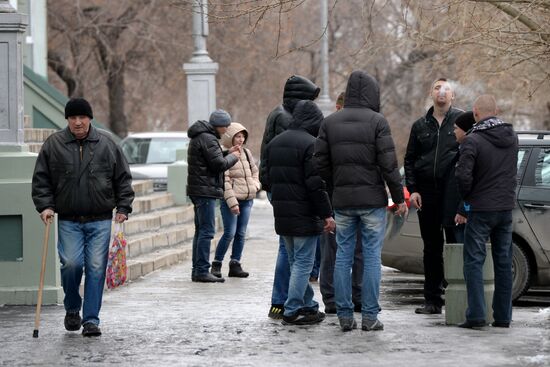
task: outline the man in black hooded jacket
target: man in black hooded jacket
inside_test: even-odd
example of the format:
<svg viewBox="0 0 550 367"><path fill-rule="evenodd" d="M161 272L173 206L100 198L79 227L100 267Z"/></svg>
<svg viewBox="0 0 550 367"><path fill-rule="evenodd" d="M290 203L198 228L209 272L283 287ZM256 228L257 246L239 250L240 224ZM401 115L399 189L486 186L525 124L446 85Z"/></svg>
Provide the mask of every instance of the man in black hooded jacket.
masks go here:
<svg viewBox="0 0 550 367"><path fill-rule="evenodd" d="M294 75L287 79L284 89L283 104L276 107L269 115L267 119L261 147L260 181L265 181L266 167L264 160L266 148L270 141L282 132L286 131L293 120L292 114L297 103L302 100L315 100L321 89L308 79L302 76ZM280 319L284 312L284 304L287 298L290 273L288 257L283 239L279 237L279 247L274 277L271 301L272 305L268 314L269 318ZM271 198L270 189L269 185L262 188L268 193L268 198Z"/></svg>
<svg viewBox="0 0 550 367"><path fill-rule="evenodd" d="M380 112L380 98L379 85L375 79L364 71L354 71L348 80L343 109L325 118L319 132L315 148L316 163L321 175L333 188L332 201L337 226L336 233L337 249L334 274L335 299L340 326L343 331L350 331L357 327L353 314L354 308L352 301L351 276L357 229L360 228L363 257L362 309L362 330L383 330L383 323L378 320L379 306L378 300L381 277L381 250L384 239L388 198L386 190L387 185L394 201L398 206L395 215L406 215L408 211L405 201L396 159L395 148L388 123Z"/></svg>
<svg viewBox="0 0 550 367"><path fill-rule="evenodd" d="M266 168L262 183L271 187L276 232L284 238L291 270L287 298L284 304L283 324L295 324L299 325L316 323L324 320L324 313L318 311L318 304L313 298L313 290L309 282L309 276L313 267L317 240L323 231L335 231L334 222L330 203L325 184L317 172L313 162L313 153L316 136L323 118L322 113L313 101L299 101L293 113L294 120L286 131L279 135L267 145L263 159Z"/></svg>
<svg viewBox="0 0 550 367"><path fill-rule="evenodd" d="M515 205L517 174L518 139L512 126L495 117L497 109L494 97L490 95L482 95L475 100L473 110L476 123L464 139L461 145L460 157L455 170L459 191L464 200L464 204L468 214L464 236L464 275L466 284L468 305L466 312L466 321L458 326L466 328L484 327L486 323L486 311L483 281L483 266L486 255L486 243L490 238L494 269L495 284L492 304L494 320L492 326L508 328L510 324L512 315L512 210Z"/></svg>

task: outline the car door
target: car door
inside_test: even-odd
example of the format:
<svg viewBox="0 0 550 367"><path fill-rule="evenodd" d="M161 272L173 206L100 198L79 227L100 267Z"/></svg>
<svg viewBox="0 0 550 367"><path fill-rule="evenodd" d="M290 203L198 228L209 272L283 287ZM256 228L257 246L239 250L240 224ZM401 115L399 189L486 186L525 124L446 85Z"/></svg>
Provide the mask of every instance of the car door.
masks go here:
<svg viewBox="0 0 550 367"><path fill-rule="evenodd" d="M518 203L532 232L542 249L542 252L548 262L550 253L550 210L550 147L533 147L523 181L518 196Z"/></svg>

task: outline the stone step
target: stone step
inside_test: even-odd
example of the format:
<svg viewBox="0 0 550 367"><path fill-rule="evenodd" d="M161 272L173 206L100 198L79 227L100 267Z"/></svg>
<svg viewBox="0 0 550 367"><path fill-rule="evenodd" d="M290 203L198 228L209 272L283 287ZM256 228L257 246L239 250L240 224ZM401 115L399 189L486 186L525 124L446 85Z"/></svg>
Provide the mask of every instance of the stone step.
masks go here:
<svg viewBox="0 0 550 367"><path fill-rule="evenodd" d="M173 225L180 224L193 220L194 214L193 206L188 205L186 206L176 206L144 214L139 214L135 216L131 215L129 220L125 222L124 227L125 234L129 236L145 232L150 232L158 230L162 227L165 227Z"/></svg>
<svg viewBox="0 0 550 367"><path fill-rule="evenodd" d="M57 131L59 131L57 129L35 128L25 128L24 131L24 141L27 143L42 143L51 135Z"/></svg>
<svg viewBox="0 0 550 367"><path fill-rule="evenodd" d="M186 223L168 227L164 227L159 230L127 237L127 252L128 258L134 258L141 255L156 251L163 248L176 246L186 241L190 241L194 234L194 222L191 221Z"/></svg>
<svg viewBox="0 0 550 367"><path fill-rule="evenodd" d="M28 146L29 152L35 153L39 153L43 144L41 143L30 143L26 142L27 146Z"/></svg>
<svg viewBox="0 0 550 367"><path fill-rule="evenodd" d="M132 183L132 187L134 190L137 199L137 197L153 194L152 193L154 192L153 187L153 180L133 180Z"/></svg>
<svg viewBox="0 0 550 367"><path fill-rule="evenodd" d="M168 248L160 249L150 253L133 258L127 260L128 274L127 279L130 281L135 280L154 271L169 267L192 257L192 241L186 241L178 245ZM221 233L218 233L212 241L211 252L215 251L215 245L218 241Z"/></svg>
<svg viewBox="0 0 550 367"><path fill-rule="evenodd" d="M133 209L132 213L133 215L151 212L152 211L170 207L174 205L173 195L171 193L163 192L156 192L141 196L136 196L133 202Z"/></svg>

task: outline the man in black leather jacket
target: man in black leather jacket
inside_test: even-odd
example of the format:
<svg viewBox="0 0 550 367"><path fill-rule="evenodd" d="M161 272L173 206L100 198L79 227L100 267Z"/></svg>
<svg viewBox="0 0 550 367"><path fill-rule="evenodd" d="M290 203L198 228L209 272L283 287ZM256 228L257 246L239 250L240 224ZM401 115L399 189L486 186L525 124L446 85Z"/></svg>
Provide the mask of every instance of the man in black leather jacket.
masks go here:
<svg viewBox="0 0 550 367"><path fill-rule="evenodd" d="M224 172L238 162L241 153L238 145L223 153L219 140L226 131L231 122L231 116L225 111L220 109L212 112L208 121L199 120L190 127L187 133L191 140L188 147L188 168L187 193L194 205L195 221L195 232L193 240L192 267L192 282L224 282L225 278L213 276L210 272L210 264L209 260L211 243L215 232L215 211L216 201L223 198L224 190Z"/></svg>
<svg viewBox="0 0 550 367"><path fill-rule="evenodd" d="M293 75L287 79L284 89L283 104L276 107L269 115L266 122L261 148L261 160L265 155L266 147L271 140L282 132L286 131L293 120L292 114L297 103L301 100L312 100L316 99L321 89L308 79L297 75ZM290 271L288 257L283 238L279 237L279 247L275 271L272 293L272 305L268 314L270 318L278 319L282 318L284 310L284 304L287 298L290 275ZM266 169L265 162L260 162L260 181L265 181ZM268 198L271 199L270 186L263 186L263 188L268 194Z"/></svg>
<svg viewBox="0 0 550 367"><path fill-rule="evenodd" d="M65 116L68 122L68 127L51 135L44 143L36 161L32 184L32 197L36 208L45 224L53 219L54 213L58 213L58 250L61 263L61 274L63 289L65 294L64 303L66 314L64 323L67 330L76 332L82 326L84 336L96 336L101 335L98 316L101 307L111 232L113 209L116 208L115 222L121 223L125 221L132 210L134 195L131 185L131 174L125 158L119 146L110 138L109 133L92 127L91 122L93 115L90 104L84 99L77 98L69 101L65 108ZM83 273L85 270L84 301L79 294L79 288Z"/></svg>
<svg viewBox="0 0 550 367"><path fill-rule="evenodd" d="M411 193L410 202L418 211L420 230L424 245L424 272L425 276L424 289L425 304L414 312L421 314L440 314L444 302L442 298L444 286L443 261L443 227L442 223L446 177L458 151L458 145L454 133L454 120L462 111L451 106L454 97L454 93L449 82L444 77L433 82L430 94L434 104L428 111L426 115L421 117L413 124L408 143L404 163L407 190ZM454 233L451 229L445 228L445 238L448 243L455 243Z"/></svg>

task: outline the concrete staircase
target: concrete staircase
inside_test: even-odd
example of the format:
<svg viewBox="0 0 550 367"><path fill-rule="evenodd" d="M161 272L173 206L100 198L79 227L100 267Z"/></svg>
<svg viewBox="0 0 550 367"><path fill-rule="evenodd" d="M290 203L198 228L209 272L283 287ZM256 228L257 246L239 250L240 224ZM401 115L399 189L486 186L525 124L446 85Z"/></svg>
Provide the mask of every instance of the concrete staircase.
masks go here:
<svg viewBox="0 0 550 367"><path fill-rule="evenodd" d="M128 279L133 280L159 269L175 264L191 257L192 253L192 240L194 233L194 214L193 205L175 206L171 194L166 192L153 192L153 181L134 181L133 186L136 196L130 218L124 225L124 231L127 239Z"/></svg>
<svg viewBox="0 0 550 367"><path fill-rule="evenodd" d="M52 134L59 130L53 129L26 128L24 130L24 139L25 143L29 146L29 151L32 152L39 153L43 142Z"/></svg>

